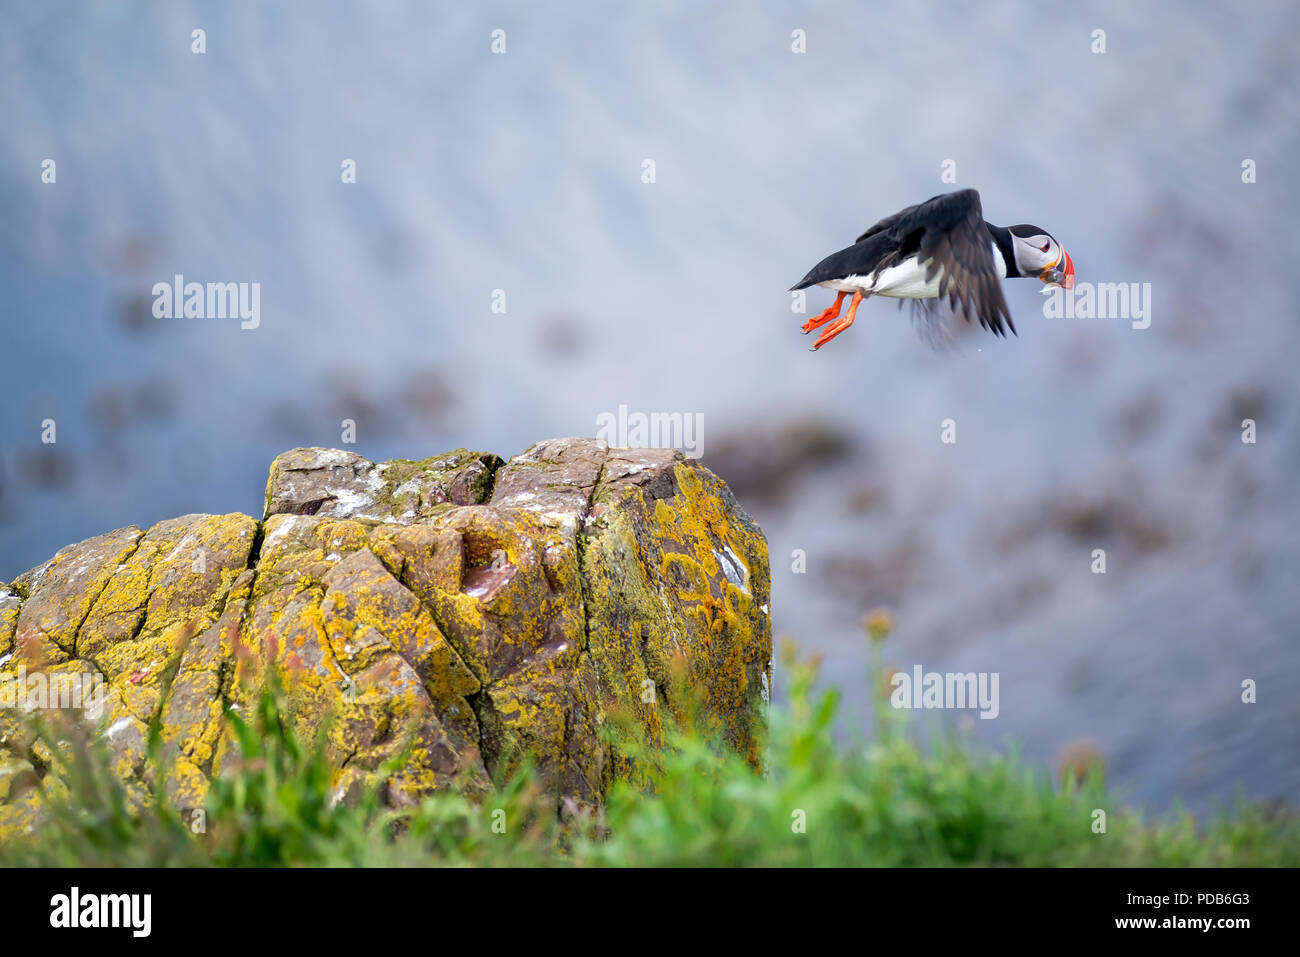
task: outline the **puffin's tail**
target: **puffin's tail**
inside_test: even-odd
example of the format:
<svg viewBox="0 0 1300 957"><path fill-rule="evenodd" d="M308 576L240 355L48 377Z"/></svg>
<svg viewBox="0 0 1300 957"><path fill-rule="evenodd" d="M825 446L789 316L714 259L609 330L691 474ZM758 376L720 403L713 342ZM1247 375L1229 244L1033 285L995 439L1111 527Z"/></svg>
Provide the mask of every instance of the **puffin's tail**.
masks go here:
<svg viewBox="0 0 1300 957"><path fill-rule="evenodd" d="M791 287L789 291L795 291L806 288L816 284L819 280L814 275L819 271L815 267L801 280L798 283Z"/></svg>

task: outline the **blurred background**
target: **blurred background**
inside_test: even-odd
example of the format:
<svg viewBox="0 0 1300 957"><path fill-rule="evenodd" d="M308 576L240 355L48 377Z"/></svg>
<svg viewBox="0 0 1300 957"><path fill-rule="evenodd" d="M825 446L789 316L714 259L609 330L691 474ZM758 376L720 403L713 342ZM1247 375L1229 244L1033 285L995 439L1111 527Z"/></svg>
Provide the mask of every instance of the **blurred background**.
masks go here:
<svg viewBox="0 0 1300 957"><path fill-rule="evenodd" d="M121 526L197 511L259 513L269 463L287 447L341 444L340 420L356 420L358 452L370 458L420 457L464 445L509 456L546 437L594 434L601 411L702 412L704 461L727 481L770 537L775 631L823 657L823 680L845 692L844 736L862 734L876 686L860 615L885 605L897 622L881 653L892 668L1000 672L1000 717L916 717L1050 764L1095 750L1124 799L1160 813L1178 797L1198 811L1235 799L1292 800L1300 786L1297 302L1295 157L1300 154L1300 10L1294 3L1028 3L639 5L486 3L78 4L3 2L0 61L0 580L10 580L67 544ZM891 301L867 301L853 329L812 355L786 289L879 217L944 190L978 187L988 220L1045 226L1071 251L1080 281L1151 283L1151 328L1135 331L1125 319L1044 319L1037 281L1005 285L1020 338L974 337L959 356L931 352ZM179 272L189 280L261 283L261 325L153 318L151 287ZM942 419L957 421L957 444L939 442ZM1258 443L1241 442L1241 419L1258 421ZM1258 704L1241 704L1243 679L1258 682ZM41 420L57 421L57 444L41 444ZM1091 573L1093 548L1107 550L1107 574ZM821 311L833 295L812 289L807 312ZM356 160L357 184L340 183L343 160ZM39 179L46 157L58 163L54 186ZM206 30L206 54L191 53L193 29ZM1258 182L1242 183L1243 160L1256 161ZM944 160L955 161L956 184L939 181ZM495 29L505 30L506 53L490 52Z"/></svg>

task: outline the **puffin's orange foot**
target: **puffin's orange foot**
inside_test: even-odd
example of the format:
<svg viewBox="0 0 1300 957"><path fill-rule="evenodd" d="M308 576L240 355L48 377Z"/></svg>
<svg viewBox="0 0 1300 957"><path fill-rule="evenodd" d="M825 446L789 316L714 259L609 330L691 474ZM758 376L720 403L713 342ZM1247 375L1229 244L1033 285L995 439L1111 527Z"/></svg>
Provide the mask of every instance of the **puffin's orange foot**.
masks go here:
<svg viewBox="0 0 1300 957"><path fill-rule="evenodd" d="M853 295L847 316L837 321L822 333L813 343L812 351L816 351L851 326L854 322L857 309L863 297L859 291Z"/></svg>
<svg viewBox="0 0 1300 957"><path fill-rule="evenodd" d="M804 323L801 327L802 332L806 334L837 318L839 314L842 301L847 293L839 292L833 305L829 307L816 317Z"/></svg>
<svg viewBox="0 0 1300 957"><path fill-rule="evenodd" d="M851 321L847 319L841 319L833 324L815 340L812 346L812 351L816 351L837 336L851 325Z"/></svg>

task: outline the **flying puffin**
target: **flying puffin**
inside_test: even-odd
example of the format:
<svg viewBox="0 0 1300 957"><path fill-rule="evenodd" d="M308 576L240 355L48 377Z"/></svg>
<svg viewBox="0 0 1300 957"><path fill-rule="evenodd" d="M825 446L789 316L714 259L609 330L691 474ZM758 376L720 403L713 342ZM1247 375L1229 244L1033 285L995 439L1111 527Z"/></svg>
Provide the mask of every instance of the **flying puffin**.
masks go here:
<svg viewBox="0 0 1300 957"><path fill-rule="evenodd" d="M928 321L922 332L948 339L961 324L949 323L950 318L964 318L969 328L972 317L994 334L1004 336L1006 327L1016 333L999 283L1003 278L1036 277L1048 284L1072 288L1075 274L1071 257L1047 231L1034 225L996 226L984 221L978 190L968 189L937 196L882 219L857 238L854 244L821 260L792 290L818 285L838 292L834 305L801 326L805 334L837 319L812 343L814 352L852 325L861 300L872 295L913 300L919 316ZM852 295L846 318L838 319L844 296Z"/></svg>

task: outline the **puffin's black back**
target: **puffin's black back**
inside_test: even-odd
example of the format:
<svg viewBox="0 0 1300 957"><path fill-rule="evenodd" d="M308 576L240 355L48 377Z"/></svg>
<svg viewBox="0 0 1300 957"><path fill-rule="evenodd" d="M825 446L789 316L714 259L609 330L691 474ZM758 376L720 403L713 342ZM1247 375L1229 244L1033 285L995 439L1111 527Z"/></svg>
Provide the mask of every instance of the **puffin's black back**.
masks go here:
<svg viewBox="0 0 1300 957"><path fill-rule="evenodd" d="M792 286L791 290L803 289L826 281L844 278L851 275L867 275L888 262L892 253L899 252L898 242L886 233L878 233L829 255L820 262L796 285Z"/></svg>
<svg viewBox="0 0 1300 957"><path fill-rule="evenodd" d="M944 235L974 217L982 221L979 192L973 188L938 195L879 220L859 236L855 244L830 255L817 264L792 290L802 289L815 284L852 275L866 275L876 270L887 268L918 252L922 237L927 229Z"/></svg>

